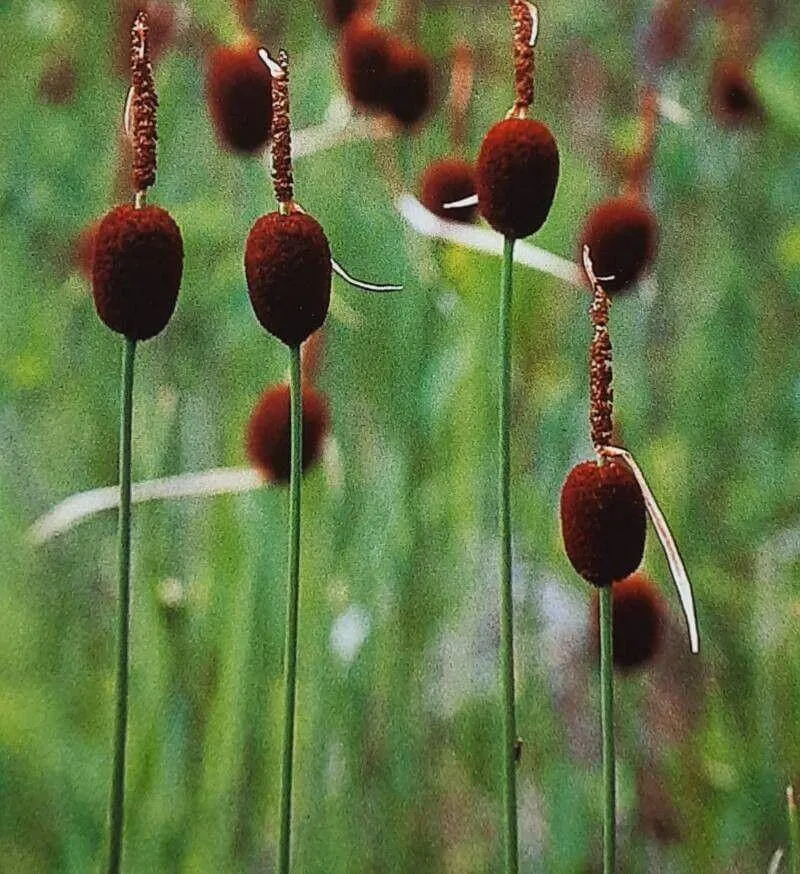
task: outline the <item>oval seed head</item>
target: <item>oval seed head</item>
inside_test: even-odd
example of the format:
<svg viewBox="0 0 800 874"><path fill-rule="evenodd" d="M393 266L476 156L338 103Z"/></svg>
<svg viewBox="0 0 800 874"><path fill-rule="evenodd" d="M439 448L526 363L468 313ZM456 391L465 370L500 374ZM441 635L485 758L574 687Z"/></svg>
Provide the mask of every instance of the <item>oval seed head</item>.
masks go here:
<svg viewBox="0 0 800 874"><path fill-rule="evenodd" d="M385 91L383 103L386 110L399 124L407 128L415 125L426 115L432 103L433 83L433 70L431 62L424 52L416 46L393 38L390 43Z"/></svg>
<svg viewBox="0 0 800 874"><path fill-rule="evenodd" d="M760 122L763 116L762 106L746 68L737 59L723 59L716 60L712 72L709 91L709 101L711 113L718 124L725 127L741 127Z"/></svg>
<svg viewBox="0 0 800 874"><path fill-rule="evenodd" d="M425 170L420 180L420 200L429 211L442 218L453 221L468 223L474 220L477 210L477 205L449 209L443 208L445 204L459 201L475 194L475 175L472 165L465 161L457 158L445 158L432 162Z"/></svg>
<svg viewBox="0 0 800 874"><path fill-rule="evenodd" d="M116 207L105 215L96 232L92 265L92 289L97 314L109 328L131 339L144 340L153 337L165 328L176 306L183 265L183 246L180 230L168 212L157 206L148 206L138 209L126 204Z"/></svg>
<svg viewBox="0 0 800 874"><path fill-rule="evenodd" d="M391 39L391 35L366 17L357 15L346 24L341 33L339 63L343 86L353 104L372 111L382 110L385 104Z"/></svg>
<svg viewBox="0 0 800 874"><path fill-rule="evenodd" d="M332 273L330 248L323 230L314 218L304 213L294 212L284 215L274 211L259 218L251 230L246 243L244 263L249 295L255 315L264 328L287 345L296 347L324 323L329 305Z"/></svg>
<svg viewBox="0 0 800 874"><path fill-rule="evenodd" d="M285 382L266 389L259 399L251 414L246 427L245 438L245 448L248 459L267 481L282 484L288 483L290 475L290 388ZM329 415L327 403L323 395L309 384L304 383L302 387L302 468L304 472L320 458L324 439L329 429Z"/></svg>
<svg viewBox="0 0 800 874"><path fill-rule="evenodd" d="M495 124L484 137L476 163L476 181L480 213L494 229L505 236L515 239L526 237L540 228L546 219L554 198L559 172L559 155L557 145L549 129L543 123L529 119L508 118Z"/></svg>
<svg viewBox="0 0 800 874"><path fill-rule="evenodd" d="M588 215L581 231L579 249L588 246L594 271L605 291L610 294L629 290L649 268L655 257L658 241L658 226L654 215L650 209L637 198L622 196L601 201Z"/></svg>
<svg viewBox="0 0 800 874"><path fill-rule="evenodd" d="M269 141L272 122L271 76L267 68L258 57L255 45L248 42L234 47L222 46L215 48L208 57L205 83L206 97L217 137L221 145L230 150L243 153L254 153L260 151Z"/></svg>
<svg viewBox="0 0 800 874"><path fill-rule="evenodd" d="M589 461L578 464L569 473L562 488L560 506L562 536L567 556L578 574L593 585L604 587L633 573L641 562L644 549L646 526L646 510L642 492L631 470L622 461L606 460L602 465Z"/></svg>
<svg viewBox="0 0 800 874"><path fill-rule="evenodd" d="M613 660L615 668L623 671L641 667L652 661L660 649L663 640L666 611L664 600L655 586L643 572L637 572L622 580L614 583L612 587L613 610L612 614ZM591 624L591 636L595 649L599 641L597 597L596 591L592 601Z"/></svg>

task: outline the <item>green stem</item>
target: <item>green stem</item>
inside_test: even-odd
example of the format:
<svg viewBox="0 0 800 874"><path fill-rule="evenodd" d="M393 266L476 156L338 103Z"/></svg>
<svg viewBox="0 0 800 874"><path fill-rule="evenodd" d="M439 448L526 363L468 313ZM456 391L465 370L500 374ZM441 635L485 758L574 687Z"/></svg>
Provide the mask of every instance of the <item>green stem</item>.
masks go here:
<svg viewBox="0 0 800 874"><path fill-rule="evenodd" d="M299 345L290 348L291 441L290 472L288 598L284 656L284 708L280 808L280 833L278 851L278 874L288 874L290 867L291 833L291 812L295 714L299 592L301 482L302 440L302 410L300 349Z"/></svg>
<svg viewBox="0 0 800 874"><path fill-rule="evenodd" d="M795 801L793 787L788 785L786 792L787 800L787 811L789 835L789 874L800 874L800 832L798 828L798 822L797 807Z"/></svg>
<svg viewBox="0 0 800 874"><path fill-rule="evenodd" d="M518 874L517 808L516 789L516 733L512 586L512 558L510 513L510 419L511 357L511 312L513 256L514 239L506 238L504 244L499 327L500 384L498 441L500 466L499 477L499 527L501 558L500 600L501 638L500 666L503 701L503 799L505 846L505 874Z"/></svg>
<svg viewBox="0 0 800 874"><path fill-rule="evenodd" d="M121 868L124 821L125 771L128 713L130 611L130 530L131 484L131 445L133 384L136 341L126 337L123 355L121 389L119 476L120 486L120 504L118 528L118 647L116 689L116 720L114 740L114 758L112 784L109 805L109 830L108 874L118 874Z"/></svg>
<svg viewBox="0 0 800 874"><path fill-rule="evenodd" d="M603 838L604 847L603 860L603 874L613 874L615 867L616 845L616 779L613 713L613 690L612 585L600 588L599 596L600 662L601 707L604 801Z"/></svg>

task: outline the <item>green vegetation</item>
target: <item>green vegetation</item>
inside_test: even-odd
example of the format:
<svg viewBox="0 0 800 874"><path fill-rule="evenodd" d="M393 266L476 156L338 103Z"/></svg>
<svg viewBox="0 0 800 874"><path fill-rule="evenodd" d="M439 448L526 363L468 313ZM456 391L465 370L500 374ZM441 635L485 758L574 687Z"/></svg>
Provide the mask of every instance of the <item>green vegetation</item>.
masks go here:
<svg viewBox="0 0 800 874"><path fill-rule="evenodd" d="M401 295L365 295L336 280L317 385L331 401L332 447L303 483L302 583L293 810L293 868L299 874L486 874L502 861L497 504L497 328L499 259L415 235L393 208L393 167L410 189L428 161L448 151L445 91L451 43L465 36L477 50L468 142L470 154L514 99L506 4L421 3L419 37L436 62L439 109L414 137L348 143L295 161L297 200L323 224L335 258L357 277L405 284ZM785 786L800 774L800 342L800 114L797 3L766 3L753 75L766 108L763 124L734 130L717 127L707 111L707 82L719 35L709 8L696 9L688 53L665 71L659 88L689 110L690 122L660 124L652 176L652 202L661 227L654 279L611 305L616 422L669 519L693 582L701 629L701 655L691 658L680 610L657 538L649 537L644 565L672 606L664 653L646 672L616 680L619 872L764 872L775 847L787 845ZM70 254L77 233L118 199L117 151L127 81L115 71L116 4L92 0L0 3L3 42L0 207L0 869L5 874L82 874L100 869L106 845L116 643L116 513L104 511L38 547L25 534L38 516L72 493L116 483L120 338L102 326ZM127 872L239 873L274 870L277 848L286 580L286 489L269 487L246 494L141 504L132 513L132 628L125 862ZM562 550L557 513L560 484L575 461L589 457L586 357L589 295L554 278L519 266L514 269L511 456L517 704L520 872L579 874L597 870L602 860L602 809L597 655L588 642L590 588L574 574ZM286 351L257 326L247 298L242 261L247 230L274 202L264 163L219 150L205 109L199 31L231 39L233 14L223 0L197 0L183 42L155 62L159 106L159 165L152 200L171 212L184 234L185 269L175 317L136 362L133 481L244 463L243 428L260 391L286 374ZM606 152L633 145L638 67L635 48L651 4L542 0L535 109L557 138L562 168L555 202L535 244L571 258L586 209L618 188ZM292 117L296 129L321 122L338 86L334 39L314 2L262 2L254 16L268 47L292 52ZM66 53L75 62L76 96L64 106L39 97L40 75L52 58Z"/></svg>

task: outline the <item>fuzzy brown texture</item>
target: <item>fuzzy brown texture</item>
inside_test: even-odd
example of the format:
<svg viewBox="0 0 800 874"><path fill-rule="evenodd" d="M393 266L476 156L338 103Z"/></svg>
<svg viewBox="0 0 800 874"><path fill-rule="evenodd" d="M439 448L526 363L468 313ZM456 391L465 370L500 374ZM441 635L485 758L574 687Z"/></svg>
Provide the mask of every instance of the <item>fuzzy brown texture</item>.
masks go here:
<svg viewBox="0 0 800 874"><path fill-rule="evenodd" d="M526 237L540 228L546 219L554 198L559 172L559 155L557 145L549 129L541 122L529 119L510 118L499 122L489 129L482 142L476 163L476 186L481 214L494 229L505 236L515 239Z"/></svg>
<svg viewBox="0 0 800 874"><path fill-rule="evenodd" d="M134 192L143 191L154 184L156 176L156 115L158 103L152 73L149 46L149 32L147 14L141 11L134 21L131 33L131 63L132 83L130 133L133 151L132 179Z"/></svg>
<svg viewBox="0 0 800 874"><path fill-rule="evenodd" d="M593 328L593 335L589 350L590 435L595 451L611 443L613 427L612 349L608 327L609 301L602 286L595 281L592 286L594 290L592 303L590 307L590 317Z"/></svg>
<svg viewBox="0 0 800 874"><path fill-rule="evenodd" d="M341 33L339 52L339 66L343 85L350 99L355 105L368 110L379 111L384 108L390 49L392 38L388 31L380 27L365 16L357 15L344 27Z"/></svg>
<svg viewBox="0 0 800 874"><path fill-rule="evenodd" d="M341 27L358 14L366 11L373 5L367 0L324 0L323 4L328 25L333 28L337 28Z"/></svg>
<svg viewBox="0 0 800 874"><path fill-rule="evenodd" d="M255 43L247 42L234 46L220 46L211 51L207 58L205 81L206 99L218 140L223 147L235 152L251 154L260 151L269 141L273 115L272 110L271 79L269 71L257 54Z"/></svg>
<svg viewBox="0 0 800 874"><path fill-rule="evenodd" d="M163 330L175 309L183 268L183 244L178 226L166 211L157 206L146 206L140 209L126 204L113 208L102 220L96 233L92 271L92 289L96 309L101 320L111 329L132 339L145 341Z"/></svg>
<svg viewBox="0 0 800 874"><path fill-rule="evenodd" d="M757 124L763 120L763 110L749 73L743 64L733 59L720 59L714 65L709 86L709 105L712 115L717 123L724 127L734 128Z"/></svg>
<svg viewBox="0 0 800 874"><path fill-rule="evenodd" d="M607 293L612 294L628 291L646 272L655 258L658 242L658 227L656 219L651 210L638 199L624 196L603 200L587 216L580 234L579 253L584 245L588 246L595 273Z"/></svg>
<svg viewBox="0 0 800 874"><path fill-rule="evenodd" d="M274 212L260 217L251 229L246 243L244 263L249 295L255 315L266 330L289 346L297 346L324 323L329 304L331 284L331 253L324 231L316 220L307 214L294 212L284 215Z"/></svg>
<svg viewBox="0 0 800 874"><path fill-rule="evenodd" d="M475 178L472 164L457 158L444 158L433 162L426 168L420 180L420 195L422 204L434 214L448 220L466 223L473 222L477 212L477 206L460 207L455 209L445 209L444 204L458 201L475 194Z"/></svg>
<svg viewBox="0 0 800 874"><path fill-rule="evenodd" d="M267 481L282 484L288 483L290 472L291 433L290 428L290 388L285 382L266 389L253 409L247 424L245 436L245 451L251 465L258 470ZM302 467L303 473L320 458L324 439L329 429L329 412L325 397L311 385L304 383L302 389Z"/></svg>
<svg viewBox="0 0 800 874"><path fill-rule="evenodd" d="M576 572L588 582L601 587L628 576L638 568L643 556L646 528L646 511L642 493L632 472L621 460L609 459L599 466L595 461L586 461L575 466L568 475L562 488L560 505L561 529L566 553Z"/></svg>
<svg viewBox="0 0 800 874"><path fill-rule="evenodd" d="M667 612L665 602L656 587L644 573L638 572L612 585L613 612L612 616L613 662L616 669L624 671L642 667L651 662L661 648ZM599 646L598 595L594 591L591 612L591 636L594 650Z"/></svg>
<svg viewBox="0 0 800 874"><path fill-rule="evenodd" d="M279 204L290 204L293 198L293 180L291 150L291 127L289 103L289 64L287 52L281 50L278 55L277 62L283 74L273 76L271 81L273 118L272 127L272 177L275 196Z"/></svg>
<svg viewBox="0 0 800 874"><path fill-rule="evenodd" d="M431 108L433 93L433 67L430 60L424 52L416 46L393 38L390 44L383 105L386 111L403 127L412 127L422 120Z"/></svg>

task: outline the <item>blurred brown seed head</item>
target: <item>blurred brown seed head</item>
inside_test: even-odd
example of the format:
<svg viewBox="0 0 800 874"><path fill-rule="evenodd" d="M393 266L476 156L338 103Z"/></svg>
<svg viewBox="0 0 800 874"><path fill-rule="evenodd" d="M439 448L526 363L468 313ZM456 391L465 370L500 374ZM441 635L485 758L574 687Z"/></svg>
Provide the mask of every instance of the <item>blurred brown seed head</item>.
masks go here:
<svg viewBox="0 0 800 874"><path fill-rule="evenodd" d="M613 613L613 661L615 668L624 671L642 667L651 662L660 650L663 640L667 609L662 596L648 577L643 572L638 572L612 585ZM593 592L590 620L592 645L595 651L599 645L598 612L598 595Z"/></svg>
<svg viewBox="0 0 800 874"><path fill-rule="evenodd" d="M41 73L38 86L38 95L41 102L56 105L65 105L71 103L75 95L77 84L77 73L74 64L71 59L61 56L53 56L46 61Z"/></svg>
<svg viewBox="0 0 800 874"><path fill-rule="evenodd" d="M268 69L258 57L256 45L248 41L235 46L219 46L212 50L207 57L205 80L206 99L217 137L221 146L235 152L252 154L261 150L269 140L272 122L271 76Z"/></svg>
<svg viewBox="0 0 800 874"><path fill-rule="evenodd" d="M245 436L245 450L250 463L270 482L288 484L290 471L290 390L288 384L282 383L266 390L255 406L248 421ZM329 416L327 403L323 395L309 384L304 383L302 389L302 468L304 472L319 459L329 426Z"/></svg>
<svg viewBox="0 0 800 874"><path fill-rule="evenodd" d="M530 119L509 118L495 124L483 138L475 168L480 213L497 232L514 239L526 237L540 228L546 219L554 198L559 172L559 155L556 143L550 130L543 123Z"/></svg>
<svg viewBox="0 0 800 874"><path fill-rule="evenodd" d="M595 206L585 220L579 239L579 252L588 246L595 273L607 293L612 294L627 291L638 281L649 268L656 254L658 239L658 226L652 211L637 198L623 196L608 199Z"/></svg>
<svg viewBox="0 0 800 874"><path fill-rule="evenodd" d="M274 211L259 218L251 230L246 243L244 263L249 295L255 315L266 330L289 346L299 345L323 324L328 311L331 285L331 253L324 231L312 216L298 212L283 214Z"/></svg>
<svg viewBox="0 0 800 874"><path fill-rule="evenodd" d="M138 209L126 204L113 208L102 220L96 233L92 269L92 287L95 306L101 320L113 330L135 340L149 339L165 328L175 309L183 268L183 246L180 230L168 212L156 206L148 206Z"/></svg>
<svg viewBox="0 0 800 874"><path fill-rule="evenodd" d="M370 15L375 4L374 0L323 0L324 9L328 25L332 28L338 28L343 26L352 18L357 15Z"/></svg>
<svg viewBox="0 0 800 874"><path fill-rule="evenodd" d="M562 488L560 504L561 528L566 554L577 573L588 582L601 587L628 576L638 568L643 556L646 530L646 511L642 492L632 472L623 462L612 459L599 465L594 461L586 461L575 466L568 475Z"/></svg>
<svg viewBox="0 0 800 874"><path fill-rule="evenodd" d="M95 241L98 229L100 225L100 220L95 220L86 224L79 232L73 242L72 251L72 263L74 268L87 282L92 283L92 270Z"/></svg>
<svg viewBox="0 0 800 874"><path fill-rule="evenodd" d="M644 52L647 63L651 70L657 70L681 57L684 53L689 40L690 28L690 5L684 0L660 0L653 9L644 40Z"/></svg>
<svg viewBox="0 0 800 874"><path fill-rule="evenodd" d="M465 161L457 158L443 158L428 165L420 180L420 198L424 206L436 215L448 220L468 223L474 220L477 213L477 206L470 206L451 209L445 209L444 204L455 202L475 194L475 177L472 165Z"/></svg>
<svg viewBox="0 0 800 874"><path fill-rule="evenodd" d="M413 127L426 116L432 104L433 96L433 66L427 55L415 45L396 39L391 39L387 65L387 77L383 104L385 109L394 120L404 127Z"/></svg>
<svg viewBox="0 0 800 874"><path fill-rule="evenodd" d="M763 121L763 109L752 82L749 72L742 63L733 59L718 59L713 66L709 88L709 105L712 116L719 125L731 128L755 125Z"/></svg>
<svg viewBox="0 0 800 874"><path fill-rule="evenodd" d="M339 48L339 63L343 86L354 105L368 110L379 111L384 108L391 38L389 32L377 25L368 17L357 15L348 22L342 30Z"/></svg>

